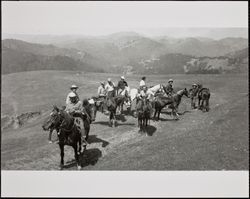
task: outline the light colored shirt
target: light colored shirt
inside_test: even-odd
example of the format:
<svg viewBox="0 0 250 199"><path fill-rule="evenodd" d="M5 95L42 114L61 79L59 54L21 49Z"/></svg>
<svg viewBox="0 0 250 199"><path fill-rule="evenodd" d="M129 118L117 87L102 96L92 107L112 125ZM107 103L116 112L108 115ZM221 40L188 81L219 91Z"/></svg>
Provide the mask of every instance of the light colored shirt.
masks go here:
<svg viewBox="0 0 250 199"><path fill-rule="evenodd" d="M141 87L146 85L144 80L141 80L139 86L140 84L140 88Z"/></svg>
<svg viewBox="0 0 250 199"><path fill-rule="evenodd" d="M113 91L114 89L114 83L112 82L110 86L110 83L107 83L105 86L105 90L109 92L109 91Z"/></svg>
<svg viewBox="0 0 250 199"><path fill-rule="evenodd" d="M74 92L71 91L67 96L66 99L66 105L70 103L71 103L69 95ZM76 92L75 94L77 95L78 101L80 99L78 94Z"/></svg>
<svg viewBox="0 0 250 199"><path fill-rule="evenodd" d="M101 96L105 96L106 92L105 88L104 88L102 85L98 87L98 95Z"/></svg>
<svg viewBox="0 0 250 199"><path fill-rule="evenodd" d="M141 90L137 95L137 97L141 97L139 98L146 97L148 100L149 98L149 94L143 90Z"/></svg>
<svg viewBox="0 0 250 199"><path fill-rule="evenodd" d="M76 103L72 103L70 100L70 103L67 104L65 111L69 113L71 113L77 111L81 111L82 113L83 109L82 102L80 100Z"/></svg>

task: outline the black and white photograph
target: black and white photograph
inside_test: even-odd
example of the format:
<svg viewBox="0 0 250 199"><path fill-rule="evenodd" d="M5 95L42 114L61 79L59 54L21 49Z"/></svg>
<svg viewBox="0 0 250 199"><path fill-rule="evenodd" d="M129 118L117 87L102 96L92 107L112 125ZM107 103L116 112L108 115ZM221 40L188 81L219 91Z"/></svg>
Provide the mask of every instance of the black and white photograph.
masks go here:
<svg viewBox="0 0 250 199"><path fill-rule="evenodd" d="M111 178L128 172L132 184L122 185L132 187L134 171L147 175L156 172L159 180L152 176L153 184L149 185L151 178L142 178L146 185L135 183L134 187L142 187L137 195L117 195L116 191L105 196L167 196L156 191L149 195L150 188L164 187L160 175L188 172L227 172L231 171L243 173L243 186L239 185L239 190L243 191L242 195L232 191L232 196L245 196L249 194L248 185L249 165L249 92L248 1L191 1L185 2L171 1L21 1L1 1L2 12L1 55L1 163L2 183L17 183L16 179L24 179L15 175L25 172L51 176L55 174L80 176L86 184L90 179L93 187L117 182ZM6 196L27 196L28 190L19 186L17 191L2 184L2 193ZM49 180L39 182L41 186L51 182L55 192L46 192L43 196L55 196L61 181L56 184ZM82 182L79 178L75 183L71 180L65 180L72 190ZM96 172L100 179L95 185L90 176ZM92 190L89 196L102 196L100 191ZM42 196L37 187L32 196ZM235 179L226 178L228 183L232 182L239 184ZM69 196L83 196L81 191ZM110 174L110 178L100 177L107 172ZM183 196L178 192L171 196ZM215 193L207 196L222 196ZM185 186L178 180L179 186Z"/></svg>

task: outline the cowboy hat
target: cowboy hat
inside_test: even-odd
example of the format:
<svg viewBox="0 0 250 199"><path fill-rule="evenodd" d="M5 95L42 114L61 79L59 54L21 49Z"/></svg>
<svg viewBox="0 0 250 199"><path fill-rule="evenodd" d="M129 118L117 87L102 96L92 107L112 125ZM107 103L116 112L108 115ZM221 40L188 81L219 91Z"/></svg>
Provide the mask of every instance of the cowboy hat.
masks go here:
<svg viewBox="0 0 250 199"><path fill-rule="evenodd" d="M71 88L72 89L78 88L78 86L74 85L72 85Z"/></svg>

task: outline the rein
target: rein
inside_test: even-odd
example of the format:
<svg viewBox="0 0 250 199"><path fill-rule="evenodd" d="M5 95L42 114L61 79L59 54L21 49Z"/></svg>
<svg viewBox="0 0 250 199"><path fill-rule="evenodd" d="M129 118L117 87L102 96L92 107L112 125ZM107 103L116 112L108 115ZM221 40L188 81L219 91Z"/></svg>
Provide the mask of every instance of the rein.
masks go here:
<svg viewBox="0 0 250 199"><path fill-rule="evenodd" d="M66 129L62 127L59 127L60 129L66 132L71 132L73 129L75 125L74 120L72 120L72 127L70 129ZM62 123L65 121L64 119Z"/></svg>

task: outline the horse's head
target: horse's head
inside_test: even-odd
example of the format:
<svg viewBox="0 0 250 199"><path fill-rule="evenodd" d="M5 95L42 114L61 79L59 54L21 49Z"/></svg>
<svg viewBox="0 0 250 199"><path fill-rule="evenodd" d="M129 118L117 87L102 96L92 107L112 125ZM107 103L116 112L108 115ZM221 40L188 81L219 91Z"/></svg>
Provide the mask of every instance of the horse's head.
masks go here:
<svg viewBox="0 0 250 199"><path fill-rule="evenodd" d="M96 117L97 108L96 103L96 99L91 98L90 100L83 100L83 105L86 109L91 118L92 121L95 121Z"/></svg>
<svg viewBox="0 0 250 199"><path fill-rule="evenodd" d="M183 90L183 95L184 95L189 98L190 97L189 94L188 90L185 88Z"/></svg>
<svg viewBox="0 0 250 199"><path fill-rule="evenodd" d="M189 98L189 94L187 89L185 88L183 89L178 91L176 94L182 97L184 95Z"/></svg>
<svg viewBox="0 0 250 199"><path fill-rule="evenodd" d="M56 106L54 106L52 111L49 116L49 118L47 118L44 122L42 126L43 130L47 131L48 130L52 128L56 128L60 126L62 122L62 118L61 113L58 107Z"/></svg>

